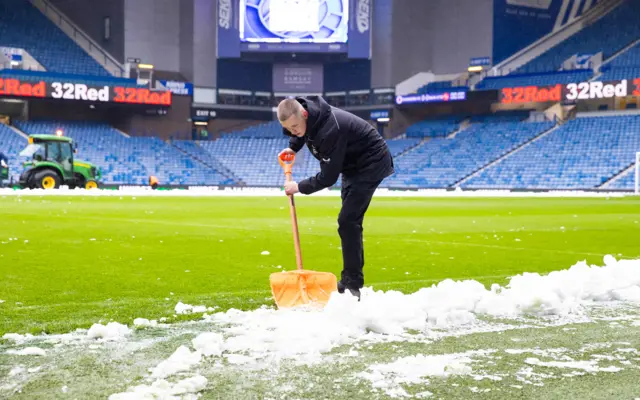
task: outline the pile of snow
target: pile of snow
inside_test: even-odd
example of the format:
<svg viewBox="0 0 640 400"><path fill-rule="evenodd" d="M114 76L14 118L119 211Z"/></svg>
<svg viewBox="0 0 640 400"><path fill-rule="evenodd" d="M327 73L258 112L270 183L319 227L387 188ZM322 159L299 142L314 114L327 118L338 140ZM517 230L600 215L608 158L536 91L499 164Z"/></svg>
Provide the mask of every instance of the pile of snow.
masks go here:
<svg viewBox="0 0 640 400"><path fill-rule="evenodd" d="M34 338L34 336L28 333L23 335L15 333L8 333L4 335L3 334L2 339L14 341L17 344L22 344L25 342Z"/></svg>
<svg viewBox="0 0 640 400"><path fill-rule="evenodd" d="M325 308L321 310L302 309L276 310L265 307L246 312L233 309L207 317L208 321L221 325L226 338L223 346L224 352L245 354L254 359L266 358L293 358L310 361L338 346L361 340L383 340L390 337L408 339L408 331L417 331L427 335L435 329L469 328L480 324L476 317L484 315L511 318L527 314L565 316L582 313L584 306L590 303L615 300L638 301L636 294L640 292L640 260L618 261L607 255L604 267L591 266L581 262L566 270L554 272L544 276L532 272L512 277L506 288L494 283L489 291L475 280L455 281L448 279L409 295L394 291L374 291L368 288L362 289L362 301L358 302L351 295L334 292Z"/></svg>
<svg viewBox="0 0 640 400"><path fill-rule="evenodd" d="M36 347L29 347L19 350L12 350L14 349L7 350L7 354L14 355L23 355L46 356L46 351L43 349Z"/></svg>
<svg viewBox="0 0 640 400"><path fill-rule="evenodd" d="M204 313L208 311L210 312L216 309L212 307L207 307L203 305L195 306L189 304L185 304L181 302L178 302L174 309L177 315L196 313Z"/></svg>
<svg viewBox="0 0 640 400"><path fill-rule="evenodd" d="M203 333L191 341L192 349L185 345L179 347L169 358L150 370L152 379L161 379L191 370L208 357L220 358L231 364L267 364L283 359L290 359L303 363L321 362L324 354L341 345L399 340L428 340L438 336L434 330L463 331L467 332L480 331L488 326L477 318L484 315L508 318L514 318L529 314L538 315L569 316L582 313L585 306L595 302L618 301L640 301L640 260L618 261L611 256L605 256L603 267L590 266L583 261L566 270L558 271L542 276L536 273L526 273L512 277L505 287L495 284L488 290L475 280L455 281L448 279L410 294L393 291L386 292L363 288L360 302L353 296L334 292L325 308L306 308L278 310L264 306L252 311L229 310L205 317L205 321L214 324L216 332ZM421 355L403 358L392 363L373 366L362 376L373 382L376 387L385 388L386 394L403 395L399 384L420 381L426 377L471 374L471 353L443 355ZM176 313L205 312L205 306L196 307L179 302L176 306Z"/></svg>
<svg viewBox="0 0 640 400"><path fill-rule="evenodd" d="M188 371L191 367L200 363L202 355L199 351L191 352L186 346L180 346L168 359L161 362L158 366L150 369L152 379L153 378L165 378L180 372Z"/></svg>
<svg viewBox="0 0 640 400"><path fill-rule="evenodd" d="M156 327L158 324L157 320L150 320L143 318L135 318L133 322L134 326L139 328L150 327Z"/></svg>
<svg viewBox="0 0 640 400"><path fill-rule="evenodd" d="M432 377L439 378L444 378L455 375L469 375L473 372L470 365L472 361L471 357L475 355L485 356L496 351L492 350L481 350L462 353L438 355L417 355L400 358L393 362L384 364L376 364L369 366L367 371L356 374L357 377L370 381L374 389L382 389L389 397L404 397L409 396L400 385L407 384L429 384L428 378Z"/></svg>
<svg viewBox="0 0 640 400"><path fill-rule="evenodd" d="M87 334L88 337L94 339L101 339L107 341L113 341L118 340L130 334L132 330L125 325L115 322L110 322L105 326L101 324L93 324L88 331Z"/></svg>
<svg viewBox="0 0 640 400"><path fill-rule="evenodd" d="M205 389L207 384L207 379L200 375L184 379L174 384L164 380L157 380L149 386L145 385L140 385L133 388L128 392L119 393L109 396L108 400L132 400L177 399L176 395L183 399L197 399L197 393Z"/></svg>
<svg viewBox="0 0 640 400"><path fill-rule="evenodd" d="M206 356L218 356L222 355L224 348L224 339L222 335L218 333L212 332L209 332L201 334L192 340L193 347L203 355Z"/></svg>
<svg viewBox="0 0 640 400"><path fill-rule="evenodd" d="M378 388L384 388L391 387L401 384L413 384L424 383L423 377L446 377L452 375L466 375L471 374L472 370L470 366L471 358L465 354L445 354L443 355L417 355L401 358L391 363L385 364L376 364L372 365L367 369L372 372L365 372L358 374L359 377L364 378L372 382L372 386Z"/></svg>

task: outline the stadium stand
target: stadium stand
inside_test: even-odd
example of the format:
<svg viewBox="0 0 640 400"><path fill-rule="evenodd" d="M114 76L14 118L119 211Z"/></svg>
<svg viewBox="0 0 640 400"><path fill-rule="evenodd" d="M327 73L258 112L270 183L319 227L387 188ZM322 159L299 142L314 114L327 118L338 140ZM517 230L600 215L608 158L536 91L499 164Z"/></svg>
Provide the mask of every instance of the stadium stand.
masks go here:
<svg viewBox="0 0 640 400"><path fill-rule="evenodd" d="M184 154L177 149L155 137L127 137L109 125L86 122L72 122L30 121L28 122L15 122L18 128L27 134L53 134L58 128L78 143L78 158L92 162L102 169L103 177L102 182L110 184L148 184L149 175L156 175L162 184L203 185L233 184L233 179L222 174L218 171Z"/></svg>
<svg viewBox="0 0 640 400"><path fill-rule="evenodd" d="M195 141L187 140L174 140L170 143L189 156L222 173L227 177L231 178L232 182L241 183L241 179L236 176L233 172L227 169L218 159L214 157Z"/></svg>
<svg viewBox="0 0 640 400"><path fill-rule="evenodd" d="M613 59L601 68L602 75L598 80L607 81L640 78L640 42L637 44Z"/></svg>
<svg viewBox="0 0 640 400"><path fill-rule="evenodd" d="M90 75L98 77L107 77L111 76L107 71L43 14L26 0L0 0L0 46L24 49L42 65L47 71L81 75Z"/></svg>
<svg viewBox="0 0 640 400"><path fill-rule="evenodd" d="M450 119L432 120L425 120L412 125L406 130L406 136L409 138L424 138L443 137L449 135L459 128L460 118L448 118Z"/></svg>
<svg viewBox="0 0 640 400"><path fill-rule="evenodd" d="M418 138L398 138L400 139L387 140L387 143L392 154L392 157L396 157L416 146L422 141Z"/></svg>
<svg viewBox="0 0 640 400"><path fill-rule="evenodd" d="M255 137L251 138L229 135L214 141L201 142L200 145L214 157L227 169L237 176L249 186L281 186L284 181L283 171L277 161L276 155L288 145L288 139L284 137ZM304 148L298 155L296 159L293 176L294 180L299 180L315 174L319 171L319 162Z"/></svg>
<svg viewBox="0 0 640 400"><path fill-rule="evenodd" d="M632 169L625 173L618 179L614 182L607 186L607 189L631 190L635 190L635 171L636 170Z"/></svg>
<svg viewBox="0 0 640 400"><path fill-rule="evenodd" d="M492 114L484 115L478 115L472 116L468 119L472 123L505 122L519 122L524 120L528 118L530 114L529 111L509 111L505 112L497 112Z"/></svg>
<svg viewBox="0 0 640 400"><path fill-rule="evenodd" d="M634 162L635 152L640 150L640 116L614 116L610 117L593 117L571 120L554 131L514 153L467 181L463 187L478 188L572 189L597 187Z"/></svg>
<svg viewBox="0 0 640 400"><path fill-rule="evenodd" d="M6 70L0 70L0 77L5 78L11 78L21 80L33 80L34 78L49 83L63 80L64 82L75 83L82 83L88 85L100 86L117 84L118 86L127 87L144 87L144 85L138 85L136 79L132 79L109 77L102 77L79 75L57 73L21 70Z"/></svg>
<svg viewBox="0 0 640 400"><path fill-rule="evenodd" d="M636 40L640 37L640 25L637 20L640 10L640 1L631 0L625 2L603 17L529 62L512 72L517 74L536 73L559 70L563 63L572 56L576 54L595 54L601 51L605 60Z"/></svg>
<svg viewBox="0 0 640 400"><path fill-rule="evenodd" d="M27 146L27 140L6 125L0 123L0 151L4 153L9 159L8 165L10 172L9 181L17 182L22 169L21 163L17 155Z"/></svg>
<svg viewBox="0 0 640 400"><path fill-rule="evenodd" d="M415 187L438 188L450 186L487 164L553 127L553 122L488 122L474 124L458 133L453 139L439 138L431 139L411 150L396 160L396 173L383 184L388 187Z"/></svg>
<svg viewBox="0 0 640 400"><path fill-rule="evenodd" d="M453 86L453 83L450 81L439 81L437 82L432 82L426 85L419 88L417 92L419 94L436 94L445 92L456 91L467 91L470 89L466 86Z"/></svg>
<svg viewBox="0 0 640 400"><path fill-rule="evenodd" d="M576 70L570 71L549 72L541 74L536 74L510 75L498 77L486 77L474 87L479 90L485 90L500 89L506 87L513 87L533 85L542 86L560 84L565 84L575 82L581 82L589 80L594 73L590 70Z"/></svg>
<svg viewBox="0 0 640 400"><path fill-rule="evenodd" d="M208 165L220 165L232 173L249 186L280 186L283 182L283 173L275 157L282 149L288 146L289 140L282 133L282 128L277 121L250 127L240 131L224 134L219 140L201 142L197 145L189 144L181 148L195 158L202 158ZM311 154L305 146L297 155L293 176L294 180L300 180L319 173L319 163ZM407 138L388 141L393 155L397 156L420 143L420 139ZM205 160L205 156L201 154L203 148L211 158ZM340 178L335 186L341 186Z"/></svg>
<svg viewBox="0 0 640 400"><path fill-rule="evenodd" d="M225 133L223 133L223 136L229 136L247 138L284 138L282 127L278 121L271 121L266 123L250 126L242 130Z"/></svg>

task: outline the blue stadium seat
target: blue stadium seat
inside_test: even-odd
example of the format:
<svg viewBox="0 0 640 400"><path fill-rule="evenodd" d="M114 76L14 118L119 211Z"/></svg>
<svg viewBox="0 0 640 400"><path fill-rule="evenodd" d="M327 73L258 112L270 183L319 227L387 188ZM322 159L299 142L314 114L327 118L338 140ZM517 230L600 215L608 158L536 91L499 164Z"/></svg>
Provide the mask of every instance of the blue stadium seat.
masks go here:
<svg viewBox="0 0 640 400"><path fill-rule="evenodd" d="M74 139L78 144L78 158L87 160L101 167L103 174L103 182L110 184L148 184L149 175L157 176L161 184L190 185L218 185L234 183L233 179L210 167L190 157L171 145L155 137L127 137L121 132L106 124L82 122L29 121L27 122L16 122L16 126L24 132L31 134L52 134L58 129L62 129L65 135Z"/></svg>
<svg viewBox="0 0 640 400"><path fill-rule="evenodd" d="M458 129L459 125L459 118L449 118L451 119L433 120L427 120L416 123L407 128L406 135L409 138L420 138L443 137L448 135Z"/></svg>
<svg viewBox="0 0 640 400"><path fill-rule="evenodd" d="M19 48L26 50L32 56L48 71L72 74L100 76L107 77L111 76L104 68L27 0L0 0L0 46Z"/></svg>
<svg viewBox="0 0 640 400"><path fill-rule="evenodd" d="M609 185L608 188L612 189L629 190L635 190L635 170L632 169L624 174L617 180Z"/></svg>
<svg viewBox="0 0 640 400"><path fill-rule="evenodd" d="M453 86L453 82L449 81L440 81L436 82L432 82L426 85L419 88L417 92L419 94L425 94L427 93L432 94L436 94L445 92L458 91L467 91L470 89L466 86Z"/></svg>
<svg viewBox="0 0 640 400"><path fill-rule="evenodd" d="M5 69L0 71L0 78L9 78L27 81L37 79L48 83L55 82L59 82L80 83L88 85L101 87L106 85L126 87L145 87L145 85L138 85L136 79L132 79L111 77L99 77L87 75L79 75L56 73L21 70L11 70Z"/></svg>
<svg viewBox="0 0 640 400"><path fill-rule="evenodd" d="M575 189L597 187L634 162L636 152L640 150L640 116L604 117L580 118L568 122L551 133L483 171L468 181L462 187L477 188Z"/></svg>
<svg viewBox="0 0 640 400"><path fill-rule="evenodd" d="M418 146L396 159L396 173L384 182L382 186L393 187L439 188L450 186L480 168L552 127L552 122L488 122L475 124L460 132L453 139L437 138L429 140Z"/></svg>
<svg viewBox="0 0 640 400"><path fill-rule="evenodd" d="M636 0L628 0L603 17L529 62L512 72L517 74L538 73L558 70L567 59L576 54L595 54L602 51L605 60L631 43L640 38L640 25L637 20L640 13L640 2Z"/></svg>
<svg viewBox="0 0 640 400"><path fill-rule="evenodd" d="M509 75L497 77L487 77L477 84L475 88L478 90L488 90L501 89L507 87L516 87L533 85L538 86L548 86L558 84L566 84L576 82L583 82L589 80L593 74L592 70L578 70L574 71L562 71L549 73L537 74Z"/></svg>
<svg viewBox="0 0 640 400"><path fill-rule="evenodd" d="M626 79L633 79L640 78L640 43L637 44L612 60L600 69L603 73L599 80L604 81L610 81Z"/></svg>

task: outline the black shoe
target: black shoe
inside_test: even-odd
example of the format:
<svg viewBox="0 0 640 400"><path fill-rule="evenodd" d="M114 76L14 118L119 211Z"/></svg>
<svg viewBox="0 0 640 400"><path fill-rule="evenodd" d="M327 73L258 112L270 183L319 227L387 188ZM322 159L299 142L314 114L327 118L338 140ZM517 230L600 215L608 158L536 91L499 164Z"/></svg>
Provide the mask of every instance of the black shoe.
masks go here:
<svg viewBox="0 0 640 400"><path fill-rule="evenodd" d="M360 295L360 290L357 288L353 288L349 287L341 281L340 280L337 284L337 289L340 294L344 293L346 288L347 289L348 289L350 293L354 296L358 298L358 301L360 301L361 293Z"/></svg>

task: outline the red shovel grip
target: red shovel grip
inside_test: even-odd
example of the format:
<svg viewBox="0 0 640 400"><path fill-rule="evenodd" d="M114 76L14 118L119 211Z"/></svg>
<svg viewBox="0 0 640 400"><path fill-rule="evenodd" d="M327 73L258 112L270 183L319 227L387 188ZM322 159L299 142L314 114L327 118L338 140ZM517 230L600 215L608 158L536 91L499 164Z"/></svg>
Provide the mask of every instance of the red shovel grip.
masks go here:
<svg viewBox="0 0 640 400"><path fill-rule="evenodd" d="M278 159L279 162L284 171L285 175L287 175L289 178L292 172L292 167L294 163L295 159L295 155L294 154L290 154L284 153L279 156Z"/></svg>

